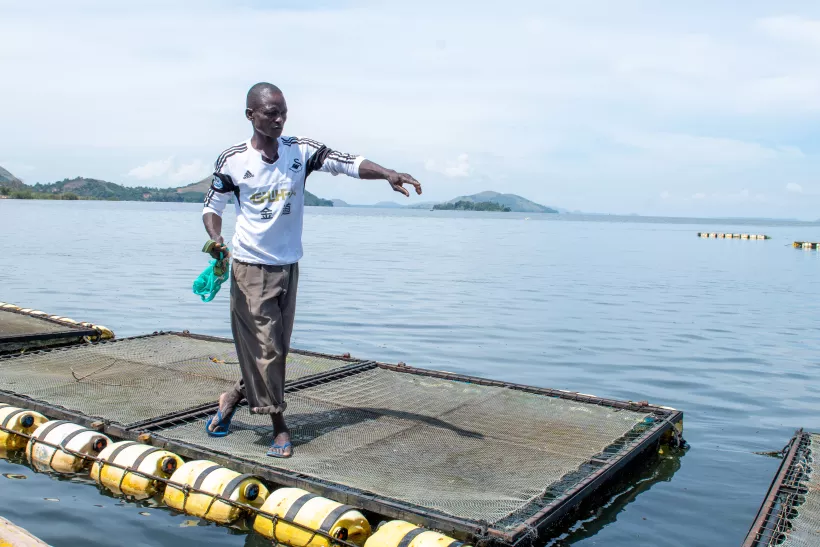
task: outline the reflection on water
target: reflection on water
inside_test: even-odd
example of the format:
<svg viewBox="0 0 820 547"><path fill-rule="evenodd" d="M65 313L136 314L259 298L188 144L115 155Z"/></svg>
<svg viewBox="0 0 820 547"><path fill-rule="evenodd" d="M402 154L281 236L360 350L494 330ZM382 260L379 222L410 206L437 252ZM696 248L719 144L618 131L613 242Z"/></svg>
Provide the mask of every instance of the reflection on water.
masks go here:
<svg viewBox="0 0 820 547"><path fill-rule="evenodd" d="M685 451L662 447L662 454L655 451L647 459L636 462L628 466L618 480L597 493L594 498L587 502L568 520L573 522L564 525L564 531L559 527L554 530L555 535L554 539L546 543L546 547L564 547L585 538L593 537L606 526L615 522L621 512L641 494L646 492L658 483L671 481L674 475L680 468Z"/></svg>

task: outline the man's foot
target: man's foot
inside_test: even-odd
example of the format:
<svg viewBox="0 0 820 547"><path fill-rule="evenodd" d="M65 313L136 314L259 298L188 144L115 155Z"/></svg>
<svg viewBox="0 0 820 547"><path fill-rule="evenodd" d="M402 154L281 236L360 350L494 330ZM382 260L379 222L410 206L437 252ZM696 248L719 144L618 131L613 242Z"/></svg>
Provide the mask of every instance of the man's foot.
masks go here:
<svg viewBox="0 0 820 547"><path fill-rule="evenodd" d="M219 406L217 415L208 419L207 429L209 433L214 436L226 436L238 402L232 393L222 393L219 398Z"/></svg>
<svg viewBox="0 0 820 547"><path fill-rule="evenodd" d="M276 435L272 444L267 453L267 456L279 458L288 458L292 456L293 452L290 435L287 430Z"/></svg>

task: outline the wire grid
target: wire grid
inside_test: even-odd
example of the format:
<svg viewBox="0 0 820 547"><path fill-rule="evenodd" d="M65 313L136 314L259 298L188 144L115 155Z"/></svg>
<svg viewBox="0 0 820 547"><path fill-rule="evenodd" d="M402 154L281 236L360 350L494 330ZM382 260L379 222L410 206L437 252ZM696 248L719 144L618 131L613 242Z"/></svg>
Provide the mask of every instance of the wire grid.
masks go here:
<svg viewBox="0 0 820 547"><path fill-rule="evenodd" d="M161 334L154 336L132 338L55 350L36 352L0 360L0 389L73 410L89 416L99 417L128 426L170 414L181 412L215 402L220 394L234 385L241 376L233 343L200 339L172 334ZM288 381L348 365L345 361L293 353L289 355L286 371Z"/></svg>
<svg viewBox="0 0 820 547"><path fill-rule="evenodd" d="M778 489L777 495L764 529L756 530L757 545L793 547L814 547L820 544L820 473L815 468L817 463L815 454L820 454L820 433L799 436L796 441L800 443L795 458Z"/></svg>
<svg viewBox="0 0 820 547"><path fill-rule="evenodd" d="M269 417L252 415L243 407L235 414L230 435L220 440L206 436L200 419L157 432L163 437L201 446L214 451L317 478L321 481L383 496L413 506L476 522L498 523L515 513L517 518L507 523L511 528L535 513L523 509L585 464L644 421L649 414L572 401L500 387L480 385L382 369L375 369L289 394L287 416L295 452L293 459L273 460L264 455L273 438Z"/></svg>

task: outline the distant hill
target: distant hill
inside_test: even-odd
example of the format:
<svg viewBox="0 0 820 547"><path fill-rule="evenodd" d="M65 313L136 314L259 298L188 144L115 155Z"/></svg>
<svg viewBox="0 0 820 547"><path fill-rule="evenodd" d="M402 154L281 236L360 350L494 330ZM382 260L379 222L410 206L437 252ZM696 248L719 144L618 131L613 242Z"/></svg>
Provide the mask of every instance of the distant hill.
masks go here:
<svg viewBox="0 0 820 547"><path fill-rule="evenodd" d="M514 194L504 194L492 191L485 191L473 195L465 196L459 196L445 203L454 204L460 201L464 201L477 203L482 202L491 202L509 208L512 212L551 213L556 213L560 212L555 209L541 205Z"/></svg>
<svg viewBox="0 0 820 547"><path fill-rule="evenodd" d="M12 189L21 189L25 186L23 182L7 170L0 166L0 186Z"/></svg>
<svg viewBox="0 0 820 547"><path fill-rule="evenodd" d="M102 180L80 177L44 184L25 185L4 169L0 168L0 187L11 188L10 196L27 199L34 198L65 199L67 195L73 198L119 201L183 202L202 203L211 182L211 176L197 182L178 188L130 187ZM305 204L311 206L333 206L332 202L305 192Z"/></svg>
<svg viewBox="0 0 820 547"><path fill-rule="evenodd" d="M344 201L340 199L333 199L331 200L332 202L334 207L350 207L351 205Z"/></svg>
<svg viewBox="0 0 820 547"><path fill-rule="evenodd" d="M82 198L118 201L149 201L172 202L188 202L201 201L205 196L181 194L174 189L164 189L149 187L128 187L106 181L81 177L66 179L57 182L44 184L40 183L25 187L34 192L45 194L72 194Z"/></svg>

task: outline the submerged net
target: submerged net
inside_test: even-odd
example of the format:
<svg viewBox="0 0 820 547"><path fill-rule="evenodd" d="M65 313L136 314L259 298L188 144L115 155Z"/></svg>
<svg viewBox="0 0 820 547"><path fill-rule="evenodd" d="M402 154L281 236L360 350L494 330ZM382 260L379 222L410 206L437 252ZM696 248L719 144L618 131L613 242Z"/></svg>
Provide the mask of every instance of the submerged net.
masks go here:
<svg viewBox="0 0 820 547"><path fill-rule="evenodd" d="M32 353L0 360L0 390L25 396L94 417L101 417L127 426L212 403L241 377L233 342L201 339L173 334L162 334ZM350 364L342 359L290 353L287 366L287 380L292 381Z"/></svg>
<svg viewBox="0 0 820 547"><path fill-rule="evenodd" d="M326 482L396 500L408 506L433 509L447 515L470 520L513 526L530 516L543 505L532 505L550 492L559 497L567 476L575 473L626 436L644 429L649 414L568 400L501 387L481 385L377 368L288 394L288 419L296 454L291 460L273 460L265 456L265 450L272 440L269 417L252 415L243 407L235 415L230 436L217 440L206 436L198 419L157 432L160 436L197 445L218 452L310 476Z"/></svg>

